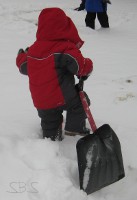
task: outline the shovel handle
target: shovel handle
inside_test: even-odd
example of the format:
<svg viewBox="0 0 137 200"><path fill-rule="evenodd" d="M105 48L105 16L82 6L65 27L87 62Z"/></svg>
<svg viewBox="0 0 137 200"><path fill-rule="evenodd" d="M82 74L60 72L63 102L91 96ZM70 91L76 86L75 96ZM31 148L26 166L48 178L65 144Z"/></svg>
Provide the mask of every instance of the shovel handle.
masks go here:
<svg viewBox="0 0 137 200"><path fill-rule="evenodd" d="M83 91L84 81L82 78L82 76L79 80L78 86L78 90L81 91Z"/></svg>
<svg viewBox="0 0 137 200"><path fill-rule="evenodd" d="M97 129L96 125L90 110L89 106L87 102L87 100L84 93L83 89L84 81L83 82L82 77L79 81L78 85L79 89L79 94L83 107L87 117L90 125L93 132L95 132Z"/></svg>

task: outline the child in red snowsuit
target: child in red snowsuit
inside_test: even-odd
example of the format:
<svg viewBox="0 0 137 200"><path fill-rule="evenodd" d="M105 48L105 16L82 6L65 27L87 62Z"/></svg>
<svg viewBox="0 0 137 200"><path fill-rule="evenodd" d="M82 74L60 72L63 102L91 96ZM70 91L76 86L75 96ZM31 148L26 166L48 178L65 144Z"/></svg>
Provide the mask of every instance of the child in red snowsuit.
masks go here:
<svg viewBox="0 0 137 200"><path fill-rule="evenodd" d="M38 27L36 35L36 41L25 51L21 48L16 59L16 63L21 73L28 75L29 79L29 86L34 106L35 106L38 111L38 114L41 119L41 125L43 132L43 137L51 138L53 140L62 140L62 128L63 116L62 114L64 110L67 111L66 117L65 130L65 134L70 135L82 134L86 134L89 132L85 126L85 122L86 116L81 103L78 92L75 86L75 79L74 74L78 77L88 77L92 71L93 67L92 61L88 58L84 58L81 53L79 49L84 43L79 36L76 28L74 24L70 18L59 8L47 8L42 10L39 16L38 23Z"/></svg>

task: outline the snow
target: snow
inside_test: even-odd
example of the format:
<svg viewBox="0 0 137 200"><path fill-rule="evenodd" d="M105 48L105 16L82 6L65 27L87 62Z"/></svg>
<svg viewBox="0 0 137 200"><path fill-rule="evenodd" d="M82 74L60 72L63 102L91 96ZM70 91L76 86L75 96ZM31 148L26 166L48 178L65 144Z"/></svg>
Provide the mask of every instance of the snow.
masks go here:
<svg viewBox="0 0 137 200"><path fill-rule="evenodd" d="M41 0L37 1L31 0L0 0L0 103L0 196L1 200L78 200L136 200L137 196L137 130L137 64L137 11L137 0L118 0L112 1L112 5L108 5L108 12L110 23L110 30L101 29L96 19L96 30L92 30L86 27L84 21L86 11L79 12L72 10L80 4L80 0L51 0L47 1ZM80 137L72 137L66 136L62 142L53 142L48 139L43 140L41 137L40 120L38 117L37 112L33 106L28 86L28 78L19 73L15 63L16 56L19 48L25 48L33 43L35 39L37 19L40 12L44 7L60 7L70 16L76 25L81 37L85 42L81 50L85 57L90 57L94 63L94 71L85 83L85 89L91 99L91 107L90 107L98 127L107 122L115 131L120 139L122 148L126 177L118 182L113 184L87 196L86 193L79 189L78 166L77 166L76 143ZM89 127L88 121L87 126Z"/></svg>
<svg viewBox="0 0 137 200"><path fill-rule="evenodd" d="M96 145L94 145L90 147L87 153L86 158L87 162L86 167L84 173L83 182L83 186L84 190L86 190L89 180L90 175L90 171L92 164L92 160L93 154L92 154L95 147L94 146Z"/></svg>

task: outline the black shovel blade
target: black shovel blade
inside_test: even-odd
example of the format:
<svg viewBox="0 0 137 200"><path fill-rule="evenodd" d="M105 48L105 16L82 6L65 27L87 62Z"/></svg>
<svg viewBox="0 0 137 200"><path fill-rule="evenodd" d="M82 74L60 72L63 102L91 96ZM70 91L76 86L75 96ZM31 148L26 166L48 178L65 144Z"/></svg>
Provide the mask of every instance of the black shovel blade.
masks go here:
<svg viewBox="0 0 137 200"><path fill-rule="evenodd" d="M108 124L105 124L99 128L92 134L86 136L78 140L76 147L77 149L78 167L79 171L80 189L84 190L87 194L90 194L98 190L119 180L123 178L125 175L121 150L121 146L118 138L114 131L112 129Z"/></svg>

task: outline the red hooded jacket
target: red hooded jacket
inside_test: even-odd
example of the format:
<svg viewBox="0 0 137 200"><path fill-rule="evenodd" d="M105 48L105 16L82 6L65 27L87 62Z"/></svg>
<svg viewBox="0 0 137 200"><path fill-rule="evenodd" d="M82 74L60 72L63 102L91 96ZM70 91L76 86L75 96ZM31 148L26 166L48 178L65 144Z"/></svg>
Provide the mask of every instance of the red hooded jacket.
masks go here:
<svg viewBox="0 0 137 200"><path fill-rule="evenodd" d="M84 58L81 53L79 49L84 43L80 38L77 30L74 24L70 18L66 16L63 10L59 8L46 8L40 13L38 21L38 28L36 36L36 40L32 46L30 46L28 52L21 53L17 56L16 63L21 73L28 74L29 78L29 82L30 90L32 97L34 105L37 109L49 109L64 105L75 98L76 94L75 86L74 75L80 76L86 76L90 74L93 68L92 61L88 58Z"/></svg>

